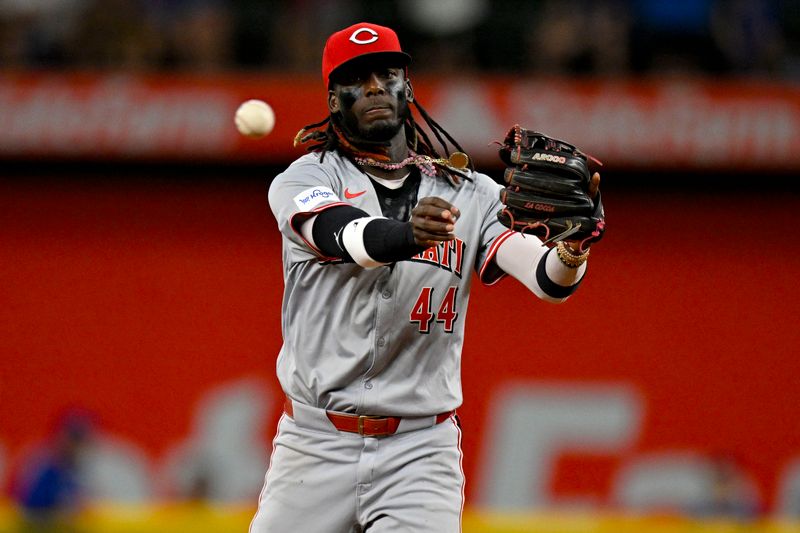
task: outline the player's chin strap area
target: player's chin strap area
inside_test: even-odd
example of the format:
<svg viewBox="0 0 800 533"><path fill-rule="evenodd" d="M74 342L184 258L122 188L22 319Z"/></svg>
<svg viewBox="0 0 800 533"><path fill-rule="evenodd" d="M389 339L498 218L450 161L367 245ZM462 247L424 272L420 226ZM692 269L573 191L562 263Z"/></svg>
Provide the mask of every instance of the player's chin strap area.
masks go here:
<svg viewBox="0 0 800 533"><path fill-rule="evenodd" d="M297 426L320 431L354 433L366 437L381 437L428 428L446 421L455 415L455 411L449 411L432 416L418 417L390 417L366 415L361 415L324 410L306 405L293 400L287 396L284 406L285 413L292 418Z"/></svg>

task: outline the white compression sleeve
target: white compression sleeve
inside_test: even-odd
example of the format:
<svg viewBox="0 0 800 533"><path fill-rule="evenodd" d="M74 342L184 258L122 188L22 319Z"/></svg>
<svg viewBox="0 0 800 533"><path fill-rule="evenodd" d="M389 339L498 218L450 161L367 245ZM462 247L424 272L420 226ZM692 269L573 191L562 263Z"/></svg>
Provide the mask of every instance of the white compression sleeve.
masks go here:
<svg viewBox="0 0 800 533"><path fill-rule="evenodd" d="M354 262L365 268L372 268L408 259L422 251L425 247L417 244L410 224L379 216L370 216L357 208L341 206L317 214L301 223L298 230L303 240L316 250L329 257L340 257L346 262Z"/></svg>
<svg viewBox="0 0 800 533"><path fill-rule="evenodd" d="M548 249L536 236L515 233L503 242L498 249L495 256L495 261L501 269L521 282L539 298L554 303L559 303L567 299L571 293L575 290L585 274L586 268L586 262L577 268L569 268L560 261L554 249Z"/></svg>
<svg viewBox="0 0 800 533"><path fill-rule="evenodd" d="M357 264L366 269L376 268L376 267L388 264L377 261L370 256L366 249L364 241L364 231L366 227L371 221L385 218L383 217L363 217L350 222L342 229L341 242L347 252Z"/></svg>

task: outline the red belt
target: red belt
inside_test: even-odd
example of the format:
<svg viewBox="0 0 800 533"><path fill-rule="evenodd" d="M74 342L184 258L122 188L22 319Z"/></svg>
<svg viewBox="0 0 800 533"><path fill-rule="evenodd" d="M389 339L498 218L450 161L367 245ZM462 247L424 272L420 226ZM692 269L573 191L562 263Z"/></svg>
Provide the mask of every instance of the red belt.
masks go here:
<svg viewBox="0 0 800 533"><path fill-rule="evenodd" d="M348 414L330 411L326 411L327 416L335 428L341 431L355 433L364 436L369 436L373 437L393 435L396 432L402 419L401 417L390 417ZM436 415L435 424L439 424L450 418L454 414L454 410ZM294 418L292 401L287 397L285 402L284 409L287 415Z"/></svg>

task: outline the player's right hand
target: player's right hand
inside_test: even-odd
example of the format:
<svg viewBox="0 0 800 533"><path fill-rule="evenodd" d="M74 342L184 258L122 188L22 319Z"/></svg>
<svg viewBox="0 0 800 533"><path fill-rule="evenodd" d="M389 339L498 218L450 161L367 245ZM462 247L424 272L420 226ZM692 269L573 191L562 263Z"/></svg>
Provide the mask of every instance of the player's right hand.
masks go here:
<svg viewBox="0 0 800 533"><path fill-rule="evenodd" d="M453 240L455 224L460 213L457 207L438 197L426 197L421 199L411 213L411 223L416 244L423 246L433 246L441 242Z"/></svg>

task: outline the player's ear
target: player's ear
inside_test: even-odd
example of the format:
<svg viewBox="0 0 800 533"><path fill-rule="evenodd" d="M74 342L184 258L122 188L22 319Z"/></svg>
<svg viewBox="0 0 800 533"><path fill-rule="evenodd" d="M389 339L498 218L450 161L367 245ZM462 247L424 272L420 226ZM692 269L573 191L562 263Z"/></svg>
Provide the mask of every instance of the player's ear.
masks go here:
<svg viewBox="0 0 800 533"><path fill-rule="evenodd" d="M336 94L333 90L329 90L328 95L328 108L331 113L338 113L340 110L340 104L338 98Z"/></svg>
<svg viewBox="0 0 800 533"><path fill-rule="evenodd" d="M405 84L406 99L409 103L414 101L414 95L413 88L411 84L410 80L406 79Z"/></svg>

